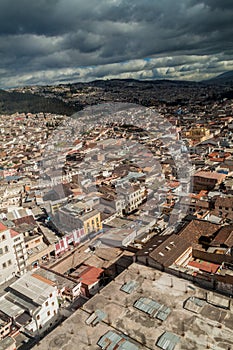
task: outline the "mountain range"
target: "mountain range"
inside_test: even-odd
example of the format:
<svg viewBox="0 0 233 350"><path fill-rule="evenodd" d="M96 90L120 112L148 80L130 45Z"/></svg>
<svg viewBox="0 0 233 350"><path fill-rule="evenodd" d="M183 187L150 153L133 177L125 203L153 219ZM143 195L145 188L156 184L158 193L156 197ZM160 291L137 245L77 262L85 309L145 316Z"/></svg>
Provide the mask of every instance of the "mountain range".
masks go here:
<svg viewBox="0 0 233 350"><path fill-rule="evenodd" d="M229 83L233 85L233 71L227 71L217 76L207 80L202 81L206 83L223 84L229 84Z"/></svg>
<svg viewBox="0 0 233 350"><path fill-rule="evenodd" d="M67 115L71 115L88 105L106 102L115 101L137 103L147 106L152 106L162 102L175 104L184 104L189 103L193 96L205 103L205 99L208 101L212 99L233 98L233 71L228 71L210 79L200 82L172 80L154 80L140 81L132 79L97 80L86 83L61 84L56 86L39 86L30 90L30 87L8 91L0 90L0 114L11 114L16 112L33 113L43 112Z"/></svg>

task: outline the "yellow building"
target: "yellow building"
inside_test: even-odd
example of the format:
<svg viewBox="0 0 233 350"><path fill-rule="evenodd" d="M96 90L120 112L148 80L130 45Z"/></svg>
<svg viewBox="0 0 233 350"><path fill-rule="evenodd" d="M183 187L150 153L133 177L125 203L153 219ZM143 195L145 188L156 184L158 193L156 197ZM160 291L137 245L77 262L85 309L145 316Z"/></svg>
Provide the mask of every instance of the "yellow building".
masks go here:
<svg viewBox="0 0 233 350"><path fill-rule="evenodd" d="M89 211L84 213L83 215L79 217L80 220L83 224L84 230L86 235L87 234L93 232L97 232L101 230L102 229L102 225L101 221L100 212L94 209L94 210Z"/></svg>
<svg viewBox="0 0 233 350"><path fill-rule="evenodd" d="M194 127L185 132L185 137L191 140L191 143L194 144L202 142L212 137L210 130L204 127Z"/></svg>
<svg viewBox="0 0 233 350"><path fill-rule="evenodd" d="M102 225L100 213L98 210L94 209L85 203L80 201L80 202L69 204L61 208L58 213L59 215L59 220L63 227L66 227L67 230L71 230L79 228L84 228L85 234L88 234L92 232L97 232L102 229Z"/></svg>

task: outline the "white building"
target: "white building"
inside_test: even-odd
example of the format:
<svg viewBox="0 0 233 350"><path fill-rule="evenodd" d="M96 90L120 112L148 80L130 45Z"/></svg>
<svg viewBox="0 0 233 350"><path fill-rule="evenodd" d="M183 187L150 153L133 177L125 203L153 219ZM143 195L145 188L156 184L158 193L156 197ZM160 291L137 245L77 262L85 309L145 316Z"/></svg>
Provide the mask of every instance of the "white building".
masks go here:
<svg viewBox="0 0 233 350"><path fill-rule="evenodd" d="M58 291L54 282L43 277L34 271L26 272L26 274L10 285L9 290L0 300L0 310L9 316L13 318L18 325L24 328L25 331L34 336L44 331L55 323L57 319L59 306L57 297L58 295Z"/></svg>
<svg viewBox="0 0 233 350"><path fill-rule="evenodd" d="M26 272L27 256L23 234L17 232L13 230L8 228L0 223L0 284L12 278L16 273L22 274Z"/></svg>
<svg viewBox="0 0 233 350"><path fill-rule="evenodd" d="M146 191L144 186L133 186L126 190L126 193L124 193L126 206L125 211L126 214L130 213L135 210L137 210L140 205L146 198Z"/></svg>
<svg viewBox="0 0 233 350"><path fill-rule="evenodd" d="M5 208L9 209L10 208L14 208L19 206L20 205L21 197L21 193L22 193L24 188L24 184L22 183L19 183L15 184L9 184L6 186L5 187L3 192L2 190L0 205L0 209Z"/></svg>
<svg viewBox="0 0 233 350"><path fill-rule="evenodd" d="M122 228L112 228L102 235L99 239L103 244L112 247L125 247L128 245L136 238L137 234L137 230L134 228L130 229Z"/></svg>

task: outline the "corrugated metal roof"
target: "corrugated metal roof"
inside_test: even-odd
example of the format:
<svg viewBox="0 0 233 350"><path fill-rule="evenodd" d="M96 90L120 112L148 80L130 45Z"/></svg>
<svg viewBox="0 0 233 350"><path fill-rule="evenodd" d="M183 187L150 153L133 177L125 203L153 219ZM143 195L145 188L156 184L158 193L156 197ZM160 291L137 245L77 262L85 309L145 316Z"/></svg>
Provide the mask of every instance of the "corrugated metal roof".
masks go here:
<svg viewBox="0 0 233 350"><path fill-rule="evenodd" d="M137 288L139 284L137 281L133 280L127 282L121 286L120 290L126 292L124 293L131 294L136 288L137 290Z"/></svg>
<svg viewBox="0 0 233 350"><path fill-rule="evenodd" d="M6 299L16 305L17 305L25 310L25 309L29 311L27 312L32 312L36 310L38 307L38 305L36 305L32 302L30 302L23 297L24 296L20 297L10 292L9 292L5 295L5 299Z"/></svg>
<svg viewBox="0 0 233 350"><path fill-rule="evenodd" d="M195 301L193 297L191 297L187 299L184 304L184 308L192 312L196 313L200 313L202 309L202 308L206 303L204 300L203 303L200 302L201 300L198 301L196 300ZM195 298L195 300L196 299L198 298Z"/></svg>
<svg viewBox="0 0 233 350"><path fill-rule="evenodd" d="M138 350L139 348L139 347L127 340L124 342L124 343L119 346L119 350Z"/></svg>
<svg viewBox="0 0 233 350"><path fill-rule="evenodd" d="M40 305L44 303L47 299L49 294L53 292L56 288L37 278L35 278L31 272L28 272L19 279L10 285L10 289L15 291L25 296L30 299L35 303L36 303Z"/></svg>
<svg viewBox="0 0 233 350"><path fill-rule="evenodd" d="M27 312L24 312L24 313L15 318L16 323L24 326L29 323L30 320L31 322L32 318Z"/></svg>
<svg viewBox="0 0 233 350"><path fill-rule="evenodd" d="M25 311L22 308L12 302L11 302L7 300L3 297L4 298L0 299L0 310L6 314L7 315L14 318L15 317L23 313Z"/></svg>
<svg viewBox="0 0 233 350"><path fill-rule="evenodd" d="M161 306L162 305L157 302L151 299L143 297L142 297L134 303L134 307L135 307L144 312L149 314L150 315L155 312L155 311L160 309Z"/></svg>
<svg viewBox="0 0 233 350"><path fill-rule="evenodd" d="M159 310L156 315L156 318L163 321L166 320L171 311L172 310L168 307L164 305L162 305L162 306Z"/></svg>
<svg viewBox="0 0 233 350"><path fill-rule="evenodd" d="M165 331L161 336L160 336L156 344L158 346L162 349L165 350L173 350L178 342L179 342L180 338L180 337L173 333Z"/></svg>
<svg viewBox="0 0 233 350"><path fill-rule="evenodd" d="M196 304L196 305L201 307L205 304L205 300L200 299L196 297L190 297L190 301L191 301Z"/></svg>
<svg viewBox="0 0 233 350"><path fill-rule="evenodd" d="M97 344L99 346L104 350L139 350L139 347L135 344L128 340L127 337L121 334L119 334L113 331L108 331L107 333L100 338Z"/></svg>
<svg viewBox="0 0 233 350"><path fill-rule="evenodd" d="M107 317L106 313L101 310L97 309L95 312L90 315L86 321L86 324L94 326L98 324L100 322L105 318Z"/></svg>
<svg viewBox="0 0 233 350"><path fill-rule="evenodd" d="M103 349L107 349L110 350L112 345L116 346L115 345L123 338L121 336L116 333L112 331L110 331L105 334L105 335L100 338L97 344Z"/></svg>
<svg viewBox="0 0 233 350"><path fill-rule="evenodd" d="M134 303L134 307L148 314L152 317L157 318L163 321L167 318L171 311L172 310L168 307L162 304L161 304L154 300L148 298L142 297Z"/></svg>

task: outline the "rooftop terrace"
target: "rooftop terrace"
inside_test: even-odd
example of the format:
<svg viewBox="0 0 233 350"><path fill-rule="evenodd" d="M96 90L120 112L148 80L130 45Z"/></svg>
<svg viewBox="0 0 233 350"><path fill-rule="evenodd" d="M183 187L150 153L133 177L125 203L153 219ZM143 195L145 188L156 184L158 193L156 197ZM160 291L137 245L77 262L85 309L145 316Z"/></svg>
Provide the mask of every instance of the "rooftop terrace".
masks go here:
<svg viewBox="0 0 233 350"><path fill-rule="evenodd" d="M128 341L139 349L149 349L202 350L206 349L227 350L233 348L233 305L229 298L220 297L227 302L219 304L217 296L188 282L145 266L134 263L78 310L60 326L50 334L36 347L38 350L75 349L83 350L90 349L100 350L99 342L109 331L121 337L125 335ZM134 307L135 302L142 298L149 298L170 309L170 314L163 321ZM86 321L96 310L102 310L104 318L95 325L88 325ZM131 281L138 282L138 287L132 290L130 294L122 290L122 286Z"/></svg>

